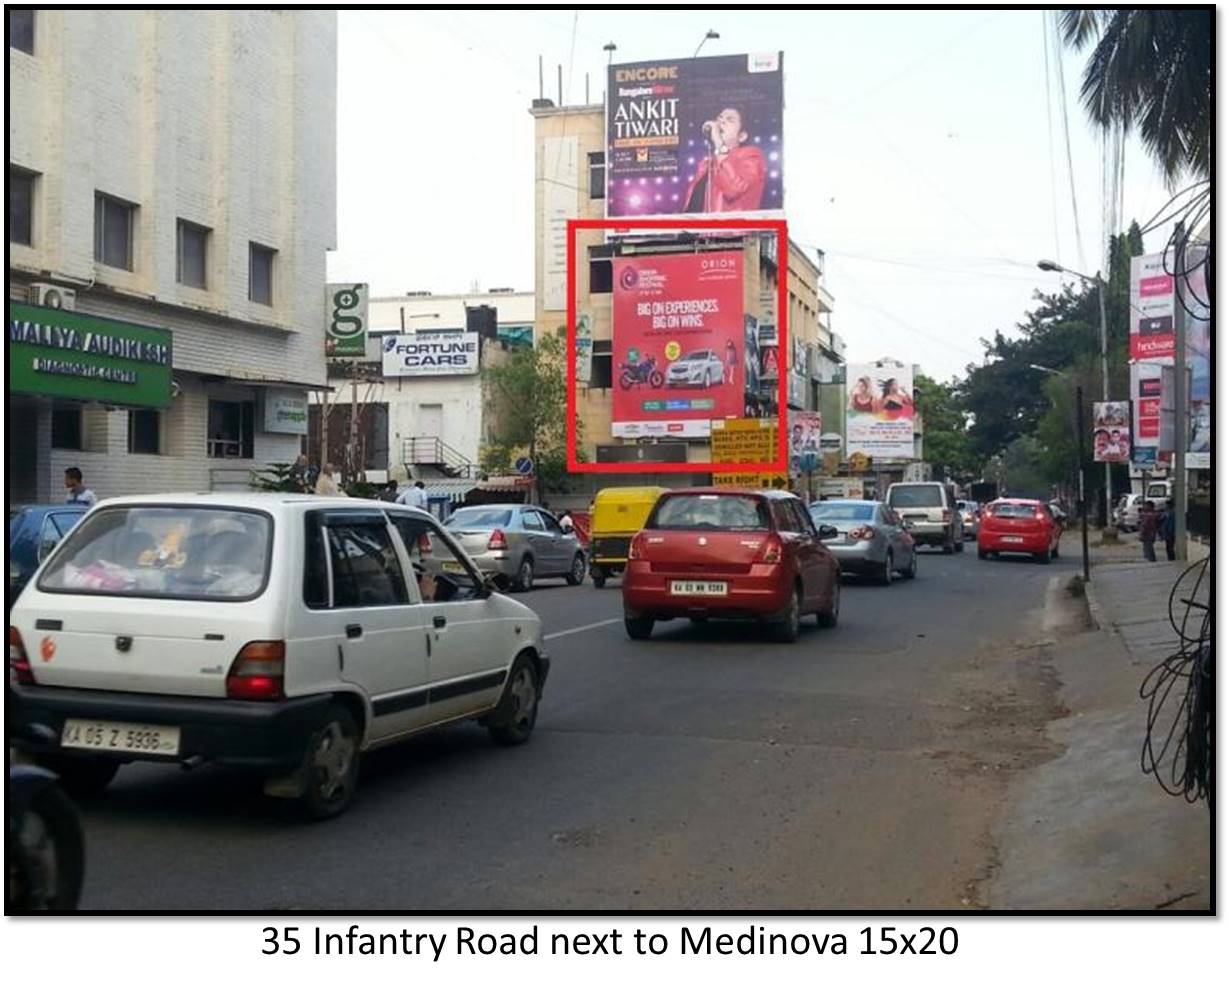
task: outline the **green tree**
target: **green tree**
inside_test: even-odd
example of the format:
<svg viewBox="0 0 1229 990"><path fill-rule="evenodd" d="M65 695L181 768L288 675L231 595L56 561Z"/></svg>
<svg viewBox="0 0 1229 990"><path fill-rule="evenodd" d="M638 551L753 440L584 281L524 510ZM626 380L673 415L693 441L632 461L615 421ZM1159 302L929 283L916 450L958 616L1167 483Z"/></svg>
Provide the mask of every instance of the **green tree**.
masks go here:
<svg viewBox="0 0 1229 990"><path fill-rule="evenodd" d="M957 391L957 383L942 384L924 375L917 375L913 382L915 406L923 421L923 451L925 460L931 464L939 476L950 476L958 480L970 480L977 472L979 462L968 434L968 418Z"/></svg>
<svg viewBox="0 0 1229 990"><path fill-rule="evenodd" d="M1211 87L1213 26L1210 8L1154 8L1146 9L1068 9L1061 12L1060 22L1065 42L1076 51L1097 39L1086 66L1080 95L1092 122L1103 129L1120 124L1126 132L1138 127L1141 140L1169 183L1174 184L1185 171L1202 179L1210 176Z"/></svg>
<svg viewBox="0 0 1229 990"><path fill-rule="evenodd" d="M570 480L566 465L566 350L561 327L557 335L543 335L532 348L516 349L506 362L485 368L482 374L487 422L491 424L488 441L481 454L481 466L488 471L510 471L515 460L522 452L534 461L537 491L566 491Z"/></svg>

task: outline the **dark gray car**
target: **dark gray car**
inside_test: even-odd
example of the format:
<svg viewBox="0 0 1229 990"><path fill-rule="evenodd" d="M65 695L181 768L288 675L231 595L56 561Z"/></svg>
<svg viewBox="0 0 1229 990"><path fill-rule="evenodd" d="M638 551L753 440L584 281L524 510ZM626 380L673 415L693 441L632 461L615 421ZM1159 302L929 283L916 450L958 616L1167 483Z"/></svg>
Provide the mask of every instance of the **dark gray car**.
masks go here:
<svg viewBox="0 0 1229 990"><path fill-rule="evenodd" d="M529 590L537 577L564 577L569 584L577 585L583 582L586 571L585 555L574 533L563 531L554 515L538 506L518 504L491 504L458 509L444 524L481 571L522 591Z"/></svg>

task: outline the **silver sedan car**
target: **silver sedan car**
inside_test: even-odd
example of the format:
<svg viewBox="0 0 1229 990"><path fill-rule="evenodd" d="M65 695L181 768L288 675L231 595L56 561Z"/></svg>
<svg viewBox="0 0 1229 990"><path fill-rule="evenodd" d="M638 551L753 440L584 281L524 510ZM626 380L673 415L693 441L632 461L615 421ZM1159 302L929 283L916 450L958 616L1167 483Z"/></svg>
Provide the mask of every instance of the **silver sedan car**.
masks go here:
<svg viewBox="0 0 1229 990"><path fill-rule="evenodd" d="M666 376L666 386L695 386L705 388L723 383L724 373L724 366L721 359L715 351L703 350L689 353L668 365Z"/></svg>
<svg viewBox="0 0 1229 990"><path fill-rule="evenodd" d="M555 516L540 507L521 504L492 504L460 508L444 524L483 573L519 591L529 591L537 577L564 577L570 585L578 585L583 582L586 571L585 555L574 533L564 532Z"/></svg>
<svg viewBox="0 0 1229 990"><path fill-rule="evenodd" d="M906 578L914 578L917 573L917 558L915 542L898 514L884 502L864 500L826 500L810 504L810 512L817 527L827 525L836 528L838 536L825 540L825 545L838 561L843 572L872 576L881 584L890 584L897 573Z"/></svg>
<svg viewBox="0 0 1229 990"><path fill-rule="evenodd" d="M964 538L976 540L980 527L980 513L981 507L978 502L967 500L958 500L955 507L962 517Z"/></svg>

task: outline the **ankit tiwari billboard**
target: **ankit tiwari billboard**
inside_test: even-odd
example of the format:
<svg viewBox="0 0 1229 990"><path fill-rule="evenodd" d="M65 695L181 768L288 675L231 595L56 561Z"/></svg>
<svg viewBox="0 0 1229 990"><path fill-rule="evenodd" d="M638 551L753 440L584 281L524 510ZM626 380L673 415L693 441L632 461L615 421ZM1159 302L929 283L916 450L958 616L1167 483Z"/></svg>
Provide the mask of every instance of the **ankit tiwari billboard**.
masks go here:
<svg viewBox="0 0 1229 990"><path fill-rule="evenodd" d="M609 66L607 91L606 208L608 217L679 215L780 213L783 209L783 55L777 52L628 63Z"/></svg>
<svg viewBox="0 0 1229 990"><path fill-rule="evenodd" d="M914 455L914 404L911 366L895 362L883 361L869 364L846 364L846 449L849 454L861 453L875 460L912 459Z"/></svg>
<svg viewBox="0 0 1229 990"><path fill-rule="evenodd" d="M1131 416L1130 401L1105 401L1093 403L1093 454L1095 462L1126 463L1131 459Z"/></svg>
<svg viewBox="0 0 1229 990"><path fill-rule="evenodd" d="M616 257L613 261L612 349L614 355L612 417L612 435L620 437L708 437L711 420L741 416L744 410L744 347L743 254L739 250L695 253Z"/></svg>

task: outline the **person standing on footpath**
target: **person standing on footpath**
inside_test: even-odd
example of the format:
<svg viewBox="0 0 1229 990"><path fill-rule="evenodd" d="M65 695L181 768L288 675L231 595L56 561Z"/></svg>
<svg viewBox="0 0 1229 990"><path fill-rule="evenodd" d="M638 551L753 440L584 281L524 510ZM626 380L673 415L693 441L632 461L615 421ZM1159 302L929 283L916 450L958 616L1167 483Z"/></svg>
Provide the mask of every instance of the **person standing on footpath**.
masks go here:
<svg viewBox="0 0 1229 990"><path fill-rule="evenodd" d="M1139 515L1139 532L1145 560L1155 562L1156 558L1154 545L1160 525L1160 520L1155 510L1155 503L1150 500L1144 503Z"/></svg>
<svg viewBox="0 0 1229 990"><path fill-rule="evenodd" d="M81 470L74 465L65 470L65 484L67 491L66 503L88 506L94 505L97 501L97 496L93 491L85 487Z"/></svg>
<svg viewBox="0 0 1229 990"><path fill-rule="evenodd" d="M428 508L428 499L423 480L417 480L412 487L400 493L396 499L397 503L425 510Z"/></svg>
<svg viewBox="0 0 1229 990"><path fill-rule="evenodd" d="M334 465L326 462L317 479L315 486L315 494L322 496L344 496L345 492L340 487L334 477Z"/></svg>
<svg viewBox="0 0 1229 990"><path fill-rule="evenodd" d="M1176 518L1174 504L1172 499L1168 499L1160 523L1160 531L1165 544L1167 559L1173 562L1176 558L1175 548Z"/></svg>

